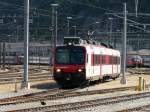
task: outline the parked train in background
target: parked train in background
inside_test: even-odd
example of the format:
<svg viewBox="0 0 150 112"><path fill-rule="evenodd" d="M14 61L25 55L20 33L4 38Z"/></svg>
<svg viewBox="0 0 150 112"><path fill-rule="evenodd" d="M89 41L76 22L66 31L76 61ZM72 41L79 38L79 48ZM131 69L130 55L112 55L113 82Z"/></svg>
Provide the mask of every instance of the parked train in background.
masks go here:
<svg viewBox="0 0 150 112"><path fill-rule="evenodd" d="M145 67L149 67L150 69L150 55L144 55L142 56L143 60L143 66Z"/></svg>
<svg viewBox="0 0 150 112"><path fill-rule="evenodd" d="M0 53L0 63L2 64L6 63L4 64L12 65L23 64L24 58L24 43L5 43L5 47L2 49ZM51 60L49 59L53 58L51 56L51 51L52 45L48 43L44 42L46 43L30 43L29 46L29 64L38 64L47 65L51 65ZM4 50L5 52L3 53L3 49L4 49L6 50Z"/></svg>
<svg viewBox="0 0 150 112"><path fill-rule="evenodd" d="M143 67L144 66L144 62L141 56L137 55L128 55L127 58L127 67Z"/></svg>
<svg viewBox="0 0 150 112"><path fill-rule="evenodd" d="M6 52L5 55L1 55L0 58L1 58L0 61L1 65L3 63L11 65L16 65L21 64L21 60L19 59L21 59L19 55L15 52Z"/></svg>
<svg viewBox="0 0 150 112"><path fill-rule="evenodd" d="M24 58L24 56L16 53L17 52L11 52L7 53L6 51L6 55L3 57L2 55L0 58L1 58L0 62L1 61L0 63L3 64L3 63L11 65L19 65L23 64ZM49 56L29 56L29 64L36 64L47 65L51 65L51 59L50 61L51 57ZM5 60L5 62L2 61Z"/></svg>
<svg viewBox="0 0 150 112"><path fill-rule="evenodd" d="M54 78L59 85L63 87L66 86L70 85L73 86L79 86L86 82L88 82L98 80L102 81L103 80L110 78L114 79L118 77L120 73L120 52L117 50L110 48L104 46L99 44L93 44L85 42L81 43L73 44L72 41L69 44L60 46L57 46L55 50L54 67Z"/></svg>

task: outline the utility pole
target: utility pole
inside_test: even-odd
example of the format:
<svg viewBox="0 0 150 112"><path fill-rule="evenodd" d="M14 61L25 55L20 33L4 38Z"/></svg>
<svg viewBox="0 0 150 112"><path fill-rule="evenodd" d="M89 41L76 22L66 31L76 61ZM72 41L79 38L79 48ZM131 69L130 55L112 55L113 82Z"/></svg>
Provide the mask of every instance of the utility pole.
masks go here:
<svg viewBox="0 0 150 112"><path fill-rule="evenodd" d="M67 17L67 28L68 26L67 33L68 37L70 34L70 19L71 21L72 17Z"/></svg>
<svg viewBox="0 0 150 112"><path fill-rule="evenodd" d="M1 45L1 41L0 43L0 70L1 68L1 58L2 50L1 49L2 49Z"/></svg>
<svg viewBox="0 0 150 112"><path fill-rule="evenodd" d="M111 18L107 18L110 20L110 34L109 45L111 43L112 37L112 22L113 18L109 17Z"/></svg>
<svg viewBox="0 0 150 112"><path fill-rule="evenodd" d="M30 89L30 85L28 79L28 54L29 40L29 0L24 0L24 75L22 84L22 88Z"/></svg>
<svg viewBox="0 0 150 112"><path fill-rule="evenodd" d="M51 4L52 8L52 15L51 24L51 28L50 29L52 34L51 37L52 43L51 43L53 46L54 47L55 40L54 37L55 39L54 34L54 6L55 5Z"/></svg>
<svg viewBox="0 0 150 112"><path fill-rule="evenodd" d="M5 71L5 61L6 51L5 42L3 42L3 68Z"/></svg>
<svg viewBox="0 0 150 112"><path fill-rule="evenodd" d="M8 35L8 49L7 53L8 51L8 56L10 56L11 48L11 43L10 39L12 35ZM8 68L10 68L10 60L8 60Z"/></svg>
<svg viewBox="0 0 150 112"><path fill-rule="evenodd" d="M76 24L75 26L71 26L74 28L74 36L76 37L77 36L76 32L77 28Z"/></svg>
<svg viewBox="0 0 150 112"><path fill-rule="evenodd" d="M123 59L122 63L123 61L122 68L122 73L123 75L120 82L122 84L126 84L127 82L125 77L126 67L126 44L127 30L127 16L126 3L124 3L124 31L123 35L124 33L123 38L123 48L122 46L123 50L122 48L123 54Z"/></svg>
<svg viewBox="0 0 150 112"><path fill-rule="evenodd" d="M55 48L57 45L57 17L58 11L57 13L57 8L56 6L55 15L56 16L55 19L56 19L55 22ZM58 4L57 5L58 7Z"/></svg>
<svg viewBox="0 0 150 112"><path fill-rule="evenodd" d="M52 8L52 24L51 22L52 26L52 37L54 44L54 49L56 47L57 43L57 9L56 9L58 5L59 4L51 4ZM54 33L54 29L55 31L55 36Z"/></svg>
<svg viewBox="0 0 150 112"><path fill-rule="evenodd" d="M138 43L137 51L139 51L140 47L140 43L139 45L140 41L140 34L137 34L137 45Z"/></svg>
<svg viewBox="0 0 150 112"><path fill-rule="evenodd" d="M57 9L56 9L58 5L59 4L51 4L52 10L52 15L51 28L52 34L53 46L53 50L56 48L57 42ZM54 55L53 51L52 54L53 55L49 54L52 55L49 57L53 57L50 59L51 63L53 63ZM55 34L54 36L54 32L55 30Z"/></svg>
<svg viewBox="0 0 150 112"><path fill-rule="evenodd" d="M19 25L17 25L17 29L16 36L16 42L18 42L19 38Z"/></svg>

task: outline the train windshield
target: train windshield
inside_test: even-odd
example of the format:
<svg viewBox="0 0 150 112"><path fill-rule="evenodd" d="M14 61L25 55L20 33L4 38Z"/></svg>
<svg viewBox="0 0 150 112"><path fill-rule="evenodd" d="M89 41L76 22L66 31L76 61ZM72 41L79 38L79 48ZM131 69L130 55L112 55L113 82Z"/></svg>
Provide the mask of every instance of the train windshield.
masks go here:
<svg viewBox="0 0 150 112"><path fill-rule="evenodd" d="M85 60L84 55L84 49L80 47L74 47L72 48L57 48L56 50L55 63L58 64L84 64L84 58Z"/></svg>

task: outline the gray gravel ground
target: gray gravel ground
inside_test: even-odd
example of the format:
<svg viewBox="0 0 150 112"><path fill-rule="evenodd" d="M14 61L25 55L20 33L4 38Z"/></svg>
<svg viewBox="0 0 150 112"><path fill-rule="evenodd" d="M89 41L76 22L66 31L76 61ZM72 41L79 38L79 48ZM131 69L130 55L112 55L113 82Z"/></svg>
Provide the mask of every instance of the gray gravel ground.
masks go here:
<svg viewBox="0 0 150 112"><path fill-rule="evenodd" d="M136 100L132 101L120 102L122 103L117 103L109 105L98 106L96 107L84 109L76 111L71 111L74 112L113 112L129 108L132 108L140 106L147 105L149 104L150 106L150 97L148 98L143 98ZM149 112L148 110L147 112Z"/></svg>
<svg viewBox="0 0 150 112"><path fill-rule="evenodd" d="M111 97L116 96L120 96L124 95L138 93L134 91L127 91L125 92L118 92L114 93L100 94L85 96L76 97L70 98L61 99L49 101L47 100L48 101L44 101L46 102L46 106L59 104L63 104L73 102L84 101L98 99ZM38 107L42 107L41 102L40 104L40 100L39 102L34 102L21 104L15 105L2 106L0 107L0 111L4 111L5 109L5 111L18 109L29 108ZM107 112L107 110L108 107L113 109L113 110L115 109L114 106L116 105L107 105L109 106L104 107L106 106L101 106L100 109L101 107L100 111L102 109L106 109L106 111L102 111L105 112ZM124 106L124 103L126 105L131 104L136 103L136 104L135 105L139 104L138 103L137 104L136 101L133 102L129 101L131 102L123 103L123 104L119 103L117 108ZM150 98L146 98L144 101L144 99L138 100L137 101L137 102L140 101L140 102L145 101L142 103L146 104L147 100L149 103ZM88 108L90 109L79 111L81 112L86 111L84 112L91 110L91 108ZM96 107L93 109L97 110L97 108L99 109L100 108L98 107ZM99 110L98 110L97 112L99 112ZM140 104L142 104L141 102ZM94 110L93 112L95 112Z"/></svg>

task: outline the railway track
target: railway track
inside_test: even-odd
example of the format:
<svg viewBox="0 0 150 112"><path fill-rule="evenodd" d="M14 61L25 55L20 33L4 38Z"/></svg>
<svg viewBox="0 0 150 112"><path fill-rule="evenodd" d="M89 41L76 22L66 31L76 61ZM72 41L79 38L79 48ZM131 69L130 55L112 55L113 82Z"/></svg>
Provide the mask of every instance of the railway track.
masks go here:
<svg viewBox="0 0 150 112"><path fill-rule="evenodd" d="M10 79L1 79L0 82L1 80L0 84L7 84L20 83L22 82L23 78L12 78L14 79L8 78ZM46 76L48 75L44 76L43 74L43 76L29 77L29 82L40 81L48 80L52 80L54 78L51 76Z"/></svg>
<svg viewBox="0 0 150 112"><path fill-rule="evenodd" d="M22 103L26 103L40 100L43 99L41 100L46 100L48 97L52 99L50 100L59 98L59 96L64 96L64 94L68 94L74 91L80 89L78 88L67 90L60 89L58 88L54 88L56 89L51 89L47 91L43 91L41 92L28 94L20 96L12 97L10 98L0 99L0 106L5 105L15 104Z"/></svg>
<svg viewBox="0 0 150 112"><path fill-rule="evenodd" d="M1 70L0 75L12 73L19 72L21 70L16 70L12 69L14 70L10 70L2 71Z"/></svg>
<svg viewBox="0 0 150 112"><path fill-rule="evenodd" d="M150 69L148 68L129 68L127 71L132 74L136 75L140 75L145 74L146 75L150 75Z"/></svg>
<svg viewBox="0 0 150 112"><path fill-rule="evenodd" d="M114 88L112 91L112 89L100 90L91 91L77 92L66 91L64 92L63 90L61 91L57 89L55 90L58 92L54 92L56 91L54 90L47 92L41 93L30 94L22 96L10 98L5 99L1 99L0 102L0 106L7 105L15 105L24 103L37 102L42 101L46 101L60 99L71 97L75 97L82 96L98 94L111 93L117 91L123 91L131 89L135 89L135 86L131 86L133 87L118 88ZM57 108L63 108L60 110L54 109L54 110L52 109L52 111L57 111L55 112L64 111L68 111L72 110L73 106L71 109L65 110L64 108L60 107ZM15 110L18 111L34 111L35 108L32 110L33 109L29 110L30 109L26 110L27 109L23 110ZM37 74L31 74L33 75L32 79L34 76L37 77ZM44 76L45 75L41 75L41 80ZM52 108L52 106L48 106L48 108ZM18 80L21 80L21 77L19 77ZM76 108L74 109L78 109L78 107L74 107ZM39 110L41 109L37 108L35 109ZM50 111L48 110L47 110L44 108L46 111ZM39 74L41 74L40 72ZM150 86L149 84L148 86ZM73 105L75 105L74 103Z"/></svg>
<svg viewBox="0 0 150 112"><path fill-rule="evenodd" d="M106 98L102 98L93 100L82 101L70 103L65 104L61 104L48 106L44 106L33 108L23 109L19 110L9 111L10 112L32 112L37 111L41 112L39 111L44 112L59 112L74 111L74 110L76 111L82 109L91 108L104 105L116 104L122 102L137 100L137 99L150 97L150 92L145 92L147 93L141 93L129 95L119 96Z"/></svg>
<svg viewBox="0 0 150 112"><path fill-rule="evenodd" d="M12 67L8 67L4 68L6 69L6 71L2 71L1 70L0 75L6 73L7 74L8 73L12 73L24 71L22 70L24 69L23 66L10 66ZM49 71L53 68L52 67L48 66L42 66L38 67L40 66L35 66L29 65L29 72L36 72L34 71L39 72L42 70L46 70Z"/></svg>
<svg viewBox="0 0 150 112"><path fill-rule="evenodd" d="M136 88L133 86L131 87L126 87L116 88L108 89L98 90L88 91L78 92L74 92L79 89L81 88L77 88L69 90L65 91L67 90L63 90L59 89L61 90L56 89L57 92L56 92L52 90L47 91L43 92L36 93L30 94L14 97L2 99L0 101L0 106L4 105L8 105L12 104L15 105L21 103L26 103L38 101L53 100L61 99L66 98L72 97L85 96L97 94L112 93L112 92L121 91L132 90Z"/></svg>
<svg viewBox="0 0 150 112"><path fill-rule="evenodd" d="M23 75L23 71L22 66L13 66L6 71L0 72L0 84L8 84L17 82L17 83L21 82ZM48 66L44 67L46 66L42 66L39 68L38 66L34 66L30 65L29 72L29 80L30 82L35 81L43 80L52 79L51 70L50 72L51 67ZM46 72L41 72L44 71Z"/></svg>
<svg viewBox="0 0 150 112"><path fill-rule="evenodd" d="M126 109L118 111L116 112L149 112L150 110L150 105L148 104L149 105L140 106L133 108ZM148 110L146 109L149 108Z"/></svg>
<svg viewBox="0 0 150 112"><path fill-rule="evenodd" d="M34 69L38 70L40 69L44 70L48 70L52 69L52 66L47 66L49 65L45 66L40 65L36 64L38 65L29 65L29 69L32 70L36 70ZM23 65L17 66L13 65L15 66L11 66L11 69L17 69L15 70L22 69L23 71Z"/></svg>
<svg viewBox="0 0 150 112"><path fill-rule="evenodd" d="M20 72L16 73L12 73L0 75L0 84L8 84L14 82L12 83L17 82L18 83L22 81L23 76L23 72ZM43 73L39 73L33 72L35 73L31 72L33 73L29 73L29 81L34 81L41 80L52 79L52 75L48 72Z"/></svg>
<svg viewBox="0 0 150 112"><path fill-rule="evenodd" d="M17 73L12 73L0 75L0 79L3 78L12 77L10 78L17 77L22 77L23 76L23 72L15 72ZM44 74L49 74L50 76L50 73L48 72L29 72L29 76L34 76L42 74L46 73Z"/></svg>
<svg viewBox="0 0 150 112"><path fill-rule="evenodd" d="M23 69L19 69L13 70L15 69L9 69L9 70L2 72L0 72L0 76L12 75L20 73L23 73ZM43 70L33 69L29 69L29 74L40 72Z"/></svg>

